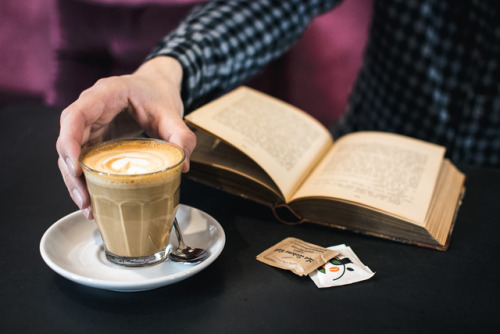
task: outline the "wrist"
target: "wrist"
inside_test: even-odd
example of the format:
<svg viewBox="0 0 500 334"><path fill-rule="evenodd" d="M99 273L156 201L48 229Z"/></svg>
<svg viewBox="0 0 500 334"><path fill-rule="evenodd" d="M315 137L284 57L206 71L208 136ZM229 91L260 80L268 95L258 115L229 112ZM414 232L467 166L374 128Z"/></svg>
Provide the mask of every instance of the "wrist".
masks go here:
<svg viewBox="0 0 500 334"><path fill-rule="evenodd" d="M142 74L151 76L156 77L161 80L166 80L177 87L178 87L180 93L182 83L183 73L182 66L179 61L174 58L166 56L157 56L145 62L136 70L135 74Z"/></svg>

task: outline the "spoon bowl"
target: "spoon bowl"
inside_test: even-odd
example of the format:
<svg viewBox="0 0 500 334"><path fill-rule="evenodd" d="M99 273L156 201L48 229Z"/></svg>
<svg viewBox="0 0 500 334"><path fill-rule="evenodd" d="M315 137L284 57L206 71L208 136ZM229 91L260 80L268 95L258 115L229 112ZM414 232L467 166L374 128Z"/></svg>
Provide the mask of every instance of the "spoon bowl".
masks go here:
<svg viewBox="0 0 500 334"><path fill-rule="evenodd" d="M196 248L190 247L185 244L176 218L175 217L173 222L176 234L178 241L178 248L171 251L169 255L169 259L175 262L181 262L189 264L198 263L203 261L209 256L209 252L207 250L200 248Z"/></svg>

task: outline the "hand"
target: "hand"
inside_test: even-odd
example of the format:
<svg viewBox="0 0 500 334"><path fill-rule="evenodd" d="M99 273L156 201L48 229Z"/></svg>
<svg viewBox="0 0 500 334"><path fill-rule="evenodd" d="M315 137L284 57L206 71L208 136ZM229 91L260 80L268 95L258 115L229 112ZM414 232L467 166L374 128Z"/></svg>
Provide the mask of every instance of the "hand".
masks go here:
<svg viewBox="0 0 500 334"><path fill-rule="evenodd" d="M58 164L64 181L72 199L90 220L92 216L89 196L78 160L82 147L96 143L106 139L118 137L129 134L134 131L145 131L148 136L163 139L181 146L185 152L186 157L182 172L187 172L189 168L189 158L196 144L196 138L183 121L183 106L180 94L180 90L182 79L182 67L175 59L167 57L156 57L144 63L133 74L102 79L93 86L82 93L79 98L65 109L61 114L60 131L56 146L59 156Z"/></svg>

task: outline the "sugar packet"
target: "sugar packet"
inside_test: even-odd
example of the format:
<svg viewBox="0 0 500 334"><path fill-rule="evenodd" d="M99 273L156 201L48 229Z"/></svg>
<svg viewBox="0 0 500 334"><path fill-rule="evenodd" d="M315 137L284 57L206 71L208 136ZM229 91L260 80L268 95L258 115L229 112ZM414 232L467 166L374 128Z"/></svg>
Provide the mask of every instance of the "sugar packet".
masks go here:
<svg viewBox="0 0 500 334"><path fill-rule="evenodd" d="M305 276L312 272L324 264L329 260L340 254L336 251L332 250L306 242L296 238L289 237L263 252L257 256L257 260L269 265L279 268L292 271L294 273L300 276Z"/></svg>
<svg viewBox="0 0 500 334"><path fill-rule="evenodd" d="M351 248L344 244L330 247L328 249L336 251L340 254L331 259L324 265L309 274L310 277L319 288L323 288L351 284L371 278L375 273L371 271L369 267L365 266L359 259Z"/></svg>

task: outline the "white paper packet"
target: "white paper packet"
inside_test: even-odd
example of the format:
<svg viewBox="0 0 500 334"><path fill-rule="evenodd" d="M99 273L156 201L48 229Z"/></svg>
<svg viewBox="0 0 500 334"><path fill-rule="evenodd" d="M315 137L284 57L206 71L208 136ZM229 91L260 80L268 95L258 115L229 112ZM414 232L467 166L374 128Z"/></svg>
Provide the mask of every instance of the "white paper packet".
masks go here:
<svg viewBox="0 0 500 334"><path fill-rule="evenodd" d="M349 246L342 244L327 248L339 252L340 254L329 261L323 266L309 274L310 277L319 288L323 288L351 284L371 278L375 273L371 271L369 267L365 266L359 259Z"/></svg>

